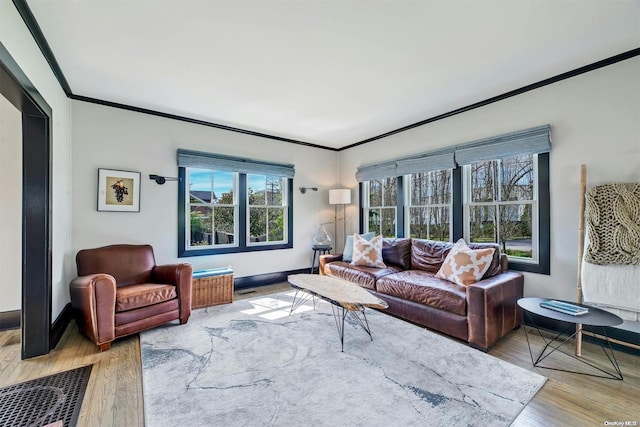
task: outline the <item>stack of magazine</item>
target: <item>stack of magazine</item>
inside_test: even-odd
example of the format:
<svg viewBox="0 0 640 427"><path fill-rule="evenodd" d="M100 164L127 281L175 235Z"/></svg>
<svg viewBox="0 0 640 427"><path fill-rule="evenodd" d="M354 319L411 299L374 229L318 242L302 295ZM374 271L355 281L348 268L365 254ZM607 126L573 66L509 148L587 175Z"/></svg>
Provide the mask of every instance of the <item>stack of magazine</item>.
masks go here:
<svg viewBox="0 0 640 427"><path fill-rule="evenodd" d="M574 315L579 315L588 313L588 308L576 305L561 301L553 300L548 300L540 303L540 306L546 308L567 314Z"/></svg>

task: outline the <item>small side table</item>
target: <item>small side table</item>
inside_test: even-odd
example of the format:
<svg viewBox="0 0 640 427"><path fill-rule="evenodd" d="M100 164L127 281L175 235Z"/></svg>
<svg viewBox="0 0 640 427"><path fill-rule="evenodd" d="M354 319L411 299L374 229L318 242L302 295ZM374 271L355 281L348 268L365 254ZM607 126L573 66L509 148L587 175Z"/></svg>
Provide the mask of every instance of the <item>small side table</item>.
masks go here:
<svg viewBox="0 0 640 427"><path fill-rule="evenodd" d="M615 326L620 324L624 321L617 315L595 307L568 302L568 303L588 308L589 312L581 315L570 315L540 306L540 302L549 301L549 299L529 297L519 299L517 303L544 342L545 346L535 360L529 339L526 324L524 328L533 366L541 368L573 373L596 377L612 379L623 380L621 371L605 329L608 326ZM595 332L596 328L601 328L602 334L605 338L606 345L600 344L601 348L611 363L616 373L607 371L573 354L565 352L561 347L577 335L576 328L577 324L582 324L582 333L590 332L593 337L597 339ZM607 375L595 375L586 373L555 368L540 365L540 363L556 350ZM532 314L558 321L568 323L568 327L550 339L544 337L539 327L535 324Z"/></svg>
<svg viewBox="0 0 640 427"><path fill-rule="evenodd" d="M316 269L315 264L316 266L316 259L318 262L318 272L319 270L319 256L323 254L329 254L332 249L333 248L329 245L312 245L313 255L311 268L310 273L313 274L315 269Z"/></svg>

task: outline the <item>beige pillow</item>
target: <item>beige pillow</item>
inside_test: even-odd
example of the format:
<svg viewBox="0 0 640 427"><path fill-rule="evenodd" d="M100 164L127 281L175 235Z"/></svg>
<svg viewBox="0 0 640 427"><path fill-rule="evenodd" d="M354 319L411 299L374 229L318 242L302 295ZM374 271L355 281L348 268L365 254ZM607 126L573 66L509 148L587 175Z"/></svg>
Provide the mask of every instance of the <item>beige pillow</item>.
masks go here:
<svg viewBox="0 0 640 427"><path fill-rule="evenodd" d="M354 233L354 241L351 265L366 266L372 267L385 268L386 266L383 261L382 252L383 241L382 236L377 236L369 241Z"/></svg>
<svg viewBox="0 0 640 427"><path fill-rule="evenodd" d="M444 279L460 285L468 286L480 280L490 266L494 254L495 248L473 250L469 248L463 239L459 239L450 251L436 275L436 277Z"/></svg>

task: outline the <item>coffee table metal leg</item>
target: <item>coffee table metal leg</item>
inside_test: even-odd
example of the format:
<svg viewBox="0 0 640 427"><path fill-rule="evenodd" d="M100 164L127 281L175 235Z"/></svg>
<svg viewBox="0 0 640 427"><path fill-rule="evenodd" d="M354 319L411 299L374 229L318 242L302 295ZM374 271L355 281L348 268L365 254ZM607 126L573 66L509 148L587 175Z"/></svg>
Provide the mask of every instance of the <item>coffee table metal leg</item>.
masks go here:
<svg viewBox="0 0 640 427"><path fill-rule="evenodd" d="M344 331L345 319L347 311L344 307L338 306L331 304L332 311L334 316L334 320L336 324L340 338L341 344L341 351L344 352Z"/></svg>
<svg viewBox="0 0 640 427"><path fill-rule="evenodd" d="M314 310L316 309L315 296L307 292L297 289L292 303L290 311L290 315L298 308L303 305L311 299L313 299Z"/></svg>

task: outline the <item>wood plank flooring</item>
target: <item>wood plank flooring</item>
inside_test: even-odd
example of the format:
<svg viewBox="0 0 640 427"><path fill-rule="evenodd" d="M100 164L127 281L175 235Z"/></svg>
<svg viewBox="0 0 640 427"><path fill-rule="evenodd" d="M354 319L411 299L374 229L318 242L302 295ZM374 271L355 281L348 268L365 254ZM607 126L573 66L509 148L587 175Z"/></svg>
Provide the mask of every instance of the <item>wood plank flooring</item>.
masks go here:
<svg viewBox="0 0 640 427"><path fill-rule="evenodd" d="M87 388L77 425L90 427L99 426L144 426L144 413L142 387L142 375L139 340L137 335L115 341L110 351L99 353L96 346L79 333L73 321L67 329L57 347L47 355L24 361L20 360L20 330L0 331L0 386L5 386L93 363L94 367ZM501 340L489 353L493 356L548 377L548 381L522 412L512 425L517 426L604 426L606 422L627 421L640 425L640 357L620 352L615 353L624 377L624 382L532 367L524 330L520 328ZM597 346L585 342L583 350L584 357L602 367L609 368L609 361ZM287 283L254 289L248 293L235 293L234 299L244 299L289 289ZM565 369L582 369L570 359L561 356L550 361ZM531 342L535 346L541 343L540 338Z"/></svg>

